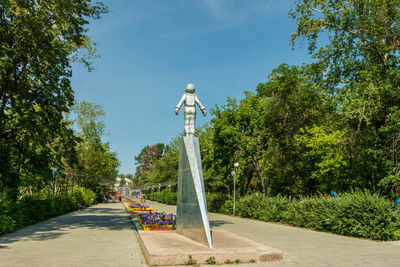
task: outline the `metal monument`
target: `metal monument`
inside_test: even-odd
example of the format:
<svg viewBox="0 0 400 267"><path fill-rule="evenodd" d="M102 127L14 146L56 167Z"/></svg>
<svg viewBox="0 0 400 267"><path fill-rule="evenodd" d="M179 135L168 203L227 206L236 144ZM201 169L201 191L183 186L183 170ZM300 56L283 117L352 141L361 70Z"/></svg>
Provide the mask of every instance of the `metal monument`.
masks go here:
<svg viewBox="0 0 400 267"><path fill-rule="evenodd" d="M177 116L179 111L179 110L184 103L184 135L187 136L193 136L195 132L196 105L197 104L205 117L206 111L204 106L201 103L196 94L194 94L195 90L195 88L193 84L188 84L186 87L186 92L182 97L175 109L175 112Z"/></svg>
<svg viewBox="0 0 400 267"><path fill-rule="evenodd" d="M205 117L206 113L205 107L201 103L196 95L194 94L195 88L193 84L186 85L186 92L182 97L175 110L177 116L180 108L184 104L184 136L179 142L179 161L178 184L177 222L176 228L177 233L181 234L212 248L212 243L211 232L209 224L203 177L200 152L198 137L194 137L195 130L196 104L197 104Z"/></svg>

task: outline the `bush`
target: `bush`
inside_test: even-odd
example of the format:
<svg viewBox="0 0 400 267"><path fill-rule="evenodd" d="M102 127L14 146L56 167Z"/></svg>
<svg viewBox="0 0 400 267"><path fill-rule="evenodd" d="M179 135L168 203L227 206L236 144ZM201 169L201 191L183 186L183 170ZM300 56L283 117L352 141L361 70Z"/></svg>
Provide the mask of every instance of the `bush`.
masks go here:
<svg viewBox="0 0 400 267"><path fill-rule="evenodd" d="M7 201L0 201L0 234L3 233L12 232L15 227L15 221L11 216L12 211L11 206L11 202Z"/></svg>
<svg viewBox="0 0 400 267"><path fill-rule="evenodd" d="M172 205L176 205L177 203L177 192L173 192L167 189L160 192L153 192L148 194L148 199L154 201L166 204ZM221 208L225 202L226 198L224 195L215 193L213 194L207 194L206 196L208 211L219 212Z"/></svg>
<svg viewBox="0 0 400 267"><path fill-rule="evenodd" d="M68 193L72 198L72 204L76 207L82 206L85 207L89 206L93 203L96 198L96 194L92 191L89 189L75 185L73 189L68 192Z"/></svg>
<svg viewBox="0 0 400 267"><path fill-rule="evenodd" d="M206 194L207 207L209 211L214 212L221 212L221 209L227 199L227 196L219 193L213 193L209 194Z"/></svg>
<svg viewBox="0 0 400 267"><path fill-rule="evenodd" d="M173 192L170 190L167 189L160 192L153 192L148 194L148 199L158 202L170 205L176 205L177 203L177 192Z"/></svg>
<svg viewBox="0 0 400 267"><path fill-rule="evenodd" d="M73 192L72 190L67 194L57 195L53 198L47 194L38 194L31 196L26 195L20 201L12 202L6 200L0 201L0 234L8 233L29 225L34 224L52 217L61 215L77 209L79 205L82 206L88 206L92 204L96 196L94 192L86 188L75 186Z"/></svg>
<svg viewBox="0 0 400 267"><path fill-rule="evenodd" d="M354 191L356 192L346 193L339 197L315 197L299 201L287 201L282 196L268 197L262 194L258 195L254 194L248 195L236 201L236 214L240 216L264 221L275 222L279 222L295 226L308 228L349 236L367 238L378 240L400 240L400 216L397 209L393 208L390 201L376 194L372 194L367 191ZM208 211L232 214L233 202L231 199L226 200L226 196L214 193L215 194L206 194ZM176 194L168 190L160 192L154 192L149 194L149 199L160 202L176 204Z"/></svg>
<svg viewBox="0 0 400 267"><path fill-rule="evenodd" d="M392 207L390 201L387 200L380 197L376 194L371 194L367 192L357 192L350 194L351 193L344 194L338 203L336 221L332 228L334 232L345 235L363 237L381 240L391 240L396 239L394 236L395 230L400 229L399 216L397 213Z"/></svg>
<svg viewBox="0 0 400 267"><path fill-rule="evenodd" d="M290 202L279 196L273 197L250 195L244 197L238 201L236 211L239 216L273 222L280 222L296 226L309 228L322 231L326 231L348 236L367 238L378 240L395 240L400 239L400 216L392 206L390 202L376 194L372 194L366 191L358 191L350 193L345 193L339 198L326 198L316 197L299 201Z"/></svg>
<svg viewBox="0 0 400 267"><path fill-rule="evenodd" d="M161 199L163 203L170 205L176 205L177 203L177 193L169 190L163 190L161 193Z"/></svg>
<svg viewBox="0 0 400 267"><path fill-rule="evenodd" d="M225 201L221 208L219 212L225 214L232 214L233 212L233 201L229 199Z"/></svg>

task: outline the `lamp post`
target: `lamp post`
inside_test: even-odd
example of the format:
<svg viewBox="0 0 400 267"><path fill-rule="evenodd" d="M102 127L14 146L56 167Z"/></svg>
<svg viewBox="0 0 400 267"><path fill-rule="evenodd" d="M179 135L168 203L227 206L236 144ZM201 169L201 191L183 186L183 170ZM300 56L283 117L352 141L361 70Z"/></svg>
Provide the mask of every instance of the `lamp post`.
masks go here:
<svg viewBox="0 0 400 267"><path fill-rule="evenodd" d="M235 216L235 209L236 193L236 176L237 168L239 167L239 163L237 161L235 164L234 162L235 171L232 171L231 173L233 177L234 187L233 198L234 196L233 203L233 216Z"/></svg>
<svg viewBox="0 0 400 267"><path fill-rule="evenodd" d="M159 184L159 194L161 190L161 184Z"/></svg>

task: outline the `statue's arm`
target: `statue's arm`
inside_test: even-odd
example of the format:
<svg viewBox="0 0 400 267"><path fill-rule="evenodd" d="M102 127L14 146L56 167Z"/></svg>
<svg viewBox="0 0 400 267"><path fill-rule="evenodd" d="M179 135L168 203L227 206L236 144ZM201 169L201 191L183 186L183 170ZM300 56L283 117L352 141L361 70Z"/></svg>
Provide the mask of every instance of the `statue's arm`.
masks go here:
<svg viewBox="0 0 400 267"><path fill-rule="evenodd" d="M206 116L206 110L205 108L200 101L197 96L196 94L195 96L195 103L197 103L199 107L203 114L203 116Z"/></svg>
<svg viewBox="0 0 400 267"><path fill-rule="evenodd" d="M176 115L178 115L178 112L181 107L183 104L186 98L186 94L184 94L176 107L175 110Z"/></svg>

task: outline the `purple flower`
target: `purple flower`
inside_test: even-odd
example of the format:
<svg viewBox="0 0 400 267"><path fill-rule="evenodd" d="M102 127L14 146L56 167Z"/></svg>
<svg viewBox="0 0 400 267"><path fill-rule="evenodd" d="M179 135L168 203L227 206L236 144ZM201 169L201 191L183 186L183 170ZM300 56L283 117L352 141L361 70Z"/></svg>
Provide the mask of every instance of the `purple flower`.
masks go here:
<svg viewBox="0 0 400 267"><path fill-rule="evenodd" d="M154 213L146 213L138 214L137 216L139 221L144 225L158 225L158 226L175 224L175 221L174 223L173 218L174 214L168 214L156 212L152 212Z"/></svg>
<svg viewBox="0 0 400 267"><path fill-rule="evenodd" d="M135 208L144 209L150 207L146 205L135 204L133 205L129 205L129 208Z"/></svg>

